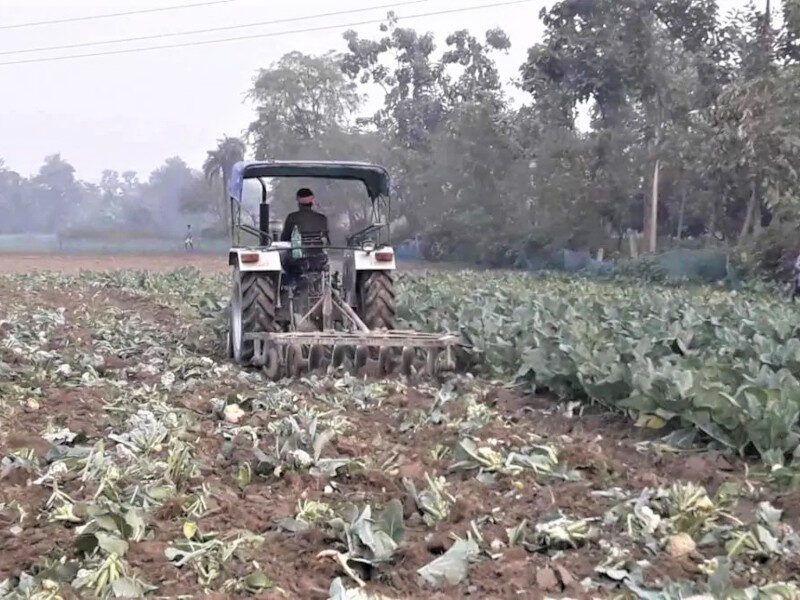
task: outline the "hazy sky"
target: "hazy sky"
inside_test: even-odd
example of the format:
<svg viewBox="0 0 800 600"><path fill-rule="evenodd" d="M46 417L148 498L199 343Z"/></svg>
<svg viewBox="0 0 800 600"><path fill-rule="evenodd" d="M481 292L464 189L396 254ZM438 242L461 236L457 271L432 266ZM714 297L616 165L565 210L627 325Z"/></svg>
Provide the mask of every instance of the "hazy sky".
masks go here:
<svg viewBox="0 0 800 600"><path fill-rule="evenodd" d="M167 157L177 155L197 167L221 134L240 135L254 115L244 96L256 72L292 49L312 54L345 49L341 34L350 27L365 36L378 36L377 24L348 27L347 23L384 18L387 9L303 21L182 37L76 49L19 54L10 51L236 25L388 4L392 0L279 0L233 0L219 5L107 19L4 30L4 25L195 3L199 0L0 0L0 63L29 59L123 49L341 24L337 29L203 46L18 65L0 65L0 156L8 166L26 175L37 170L45 155L59 152L74 165L82 178L96 181L103 169L136 170L144 177ZM506 81L516 76L528 47L540 39L542 30L537 14L551 0L533 0L525 4L404 20L400 24L434 32L441 46L448 32L465 27L477 33L499 25L509 34L513 48L498 60ZM481 6L499 0L431 0L395 9L399 17L446 9ZM724 7L743 5L745 0L722 0Z"/></svg>

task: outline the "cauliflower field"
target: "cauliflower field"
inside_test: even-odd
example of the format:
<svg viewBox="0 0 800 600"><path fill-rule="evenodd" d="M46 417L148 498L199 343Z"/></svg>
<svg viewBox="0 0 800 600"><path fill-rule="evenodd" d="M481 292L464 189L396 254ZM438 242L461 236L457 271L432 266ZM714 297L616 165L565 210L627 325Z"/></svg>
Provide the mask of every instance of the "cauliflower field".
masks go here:
<svg viewBox="0 0 800 600"><path fill-rule="evenodd" d="M458 359L465 372L442 381L363 380L344 373L310 374L303 380L275 383L228 363L221 346L228 277L214 272L188 269L163 273L144 270L0 275L0 598L320 598L654 598L800 598L800 497L797 472L800 357L796 308L757 295L698 289L662 289L474 272L405 275L400 284L401 318L415 327L459 331L473 347Z"/></svg>

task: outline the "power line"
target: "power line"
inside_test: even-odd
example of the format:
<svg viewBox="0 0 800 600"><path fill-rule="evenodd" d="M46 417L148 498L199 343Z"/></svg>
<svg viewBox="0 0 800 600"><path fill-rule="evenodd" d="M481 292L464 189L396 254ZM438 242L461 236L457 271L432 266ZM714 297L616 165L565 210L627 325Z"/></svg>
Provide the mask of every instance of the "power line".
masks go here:
<svg viewBox="0 0 800 600"><path fill-rule="evenodd" d="M230 3L238 0L210 0L210 1L191 3L193 4L175 5L146 9L133 10L122 12L82 16L40 21L6 25L0 25L0 30L16 29L57 24L78 22L105 19L126 16L170 11L209 6Z"/></svg>
<svg viewBox="0 0 800 600"><path fill-rule="evenodd" d="M369 7L331 12L252 23L179 32L158 34L93 42L86 42L71 44L16 50L0 51L0 55L10 55L59 50L63 50L103 45L133 42L200 34L219 32L270 25L283 24L292 22L364 12L375 10L400 7L428 2L432 0L408 0L401 2L396 2Z"/></svg>
<svg viewBox="0 0 800 600"><path fill-rule="evenodd" d="M0 62L0 67L14 65L51 62L94 57L118 55L178 48L220 44L230 42L283 36L300 33L306 33L383 23L386 19L372 19L363 21L332 25L320 26L307 28L210 40L178 43L141 48L136 48L63 56L27 59L12 61ZM416 14L403 17L397 17L397 21L444 15L505 6L522 4L531 2L534 0L509 0L504 2L498 2L455 9L449 9Z"/></svg>

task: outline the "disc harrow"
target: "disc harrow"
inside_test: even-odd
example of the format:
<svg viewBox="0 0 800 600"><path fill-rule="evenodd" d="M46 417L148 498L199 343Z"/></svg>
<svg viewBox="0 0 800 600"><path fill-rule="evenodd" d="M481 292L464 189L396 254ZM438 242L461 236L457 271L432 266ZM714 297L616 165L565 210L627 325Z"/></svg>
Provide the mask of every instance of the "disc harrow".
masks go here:
<svg viewBox="0 0 800 600"><path fill-rule="evenodd" d="M372 372L383 377L399 373L406 376L421 374L432 377L455 369L453 348L461 344L457 336L450 334L440 334L411 331L393 330L389 331L334 331L261 333L247 334L246 339L254 343L253 365L263 367L270 378L296 377L304 371L315 372L330 366L336 369L348 369L357 373Z"/></svg>
<svg viewBox="0 0 800 600"><path fill-rule="evenodd" d="M349 370L359 374L373 374L379 376L389 376L399 372L407 376L421 374L432 376L455 369L453 348L461 344L459 337L448 333L433 333L392 329L371 329L357 312L342 297L332 284L330 274L324 272L319 275L319 293L312 298L304 315L295 314L294 293L288 294L287 299L291 320L283 331L261 331L244 333L243 338L253 349L251 364L263 369L266 375L273 379L298 377L304 372L318 372L329 368Z"/></svg>

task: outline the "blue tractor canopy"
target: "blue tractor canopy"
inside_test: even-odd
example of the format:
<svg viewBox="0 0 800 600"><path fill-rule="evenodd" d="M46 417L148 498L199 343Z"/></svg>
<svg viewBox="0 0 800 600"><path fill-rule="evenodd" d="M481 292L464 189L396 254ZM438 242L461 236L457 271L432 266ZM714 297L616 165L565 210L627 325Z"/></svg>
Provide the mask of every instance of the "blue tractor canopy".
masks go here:
<svg viewBox="0 0 800 600"><path fill-rule="evenodd" d="M378 197L389 197L390 177L385 168L370 163L324 161L266 161L264 162L239 162L233 166L229 183L229 195L233 199L241 203L245 179L280 178L314 178L363 181L370 199L374 202Z"/></svg>
<svg viewBox="0 0 800 600"><path fill-rule="evenodd" d="M390 178L386 169L378 165L357 162L315 161L265 161L263 162L239 162L234 165L231 172L228 191L231 207L231 230L232 242L237 245L241 244L240 232L242 231L258 237L260 246L268 246L271 242L269 231L270 215L270 207L265 179L272 178L298 178L361 181L365 186L368 195L372 202L372 224L348 236L348 245L357 242L367 235L385 230L386 242L389 236L388 225L390 218ZM261 185L262 193L259 208L259 222L258 229L241 223L244 183L246 179L257 180Z"/></svg>

